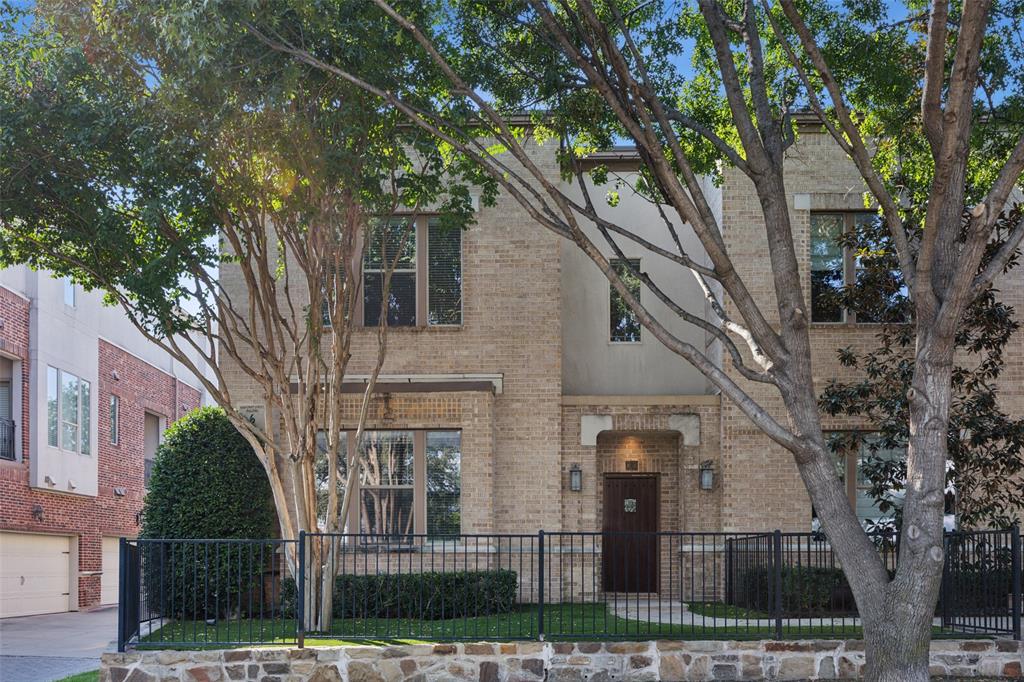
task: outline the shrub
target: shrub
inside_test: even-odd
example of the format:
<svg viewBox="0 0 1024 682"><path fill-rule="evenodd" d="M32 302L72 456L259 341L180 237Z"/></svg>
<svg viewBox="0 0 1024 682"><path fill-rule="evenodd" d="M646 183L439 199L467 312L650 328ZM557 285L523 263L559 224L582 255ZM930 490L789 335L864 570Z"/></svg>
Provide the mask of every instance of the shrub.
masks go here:
<svg viewBox="0 0 1024 682"><path fill-rule="evenodd" d="M270 490L263 467L248 443L237 431L221 409L209 407L194 410L171 425L157 453L149 489L144 501L141 539L265 539L273 534L275 517ZM273 546L194 543L142 543L144 582L151 606L166 614L195 618L213 618L242 609L264 572L271 567L274 555Z"/></svg>
<svg viewBox="0 0 1024 682"><path fill-rule="evenodd" d="M781 569L781 585L783 616L800 616L822 614L849 613L856 610L851 591L841 569L828 567L796 567L788 566ZM766 567L739 571L733 593L735 605L774 613L774 578L772 569Z"/></svg>
<svg viewBox="0 0 1024 682"><path fill-rule="evenodd" d="M441 573L432 572L383 575L340 575L335 579L333 599L333 617L339 619L370 618L408 618L432 620L489 615L508 612L514 609L517 590L517 577L515 572L507 570L491 570ZM285 579L282 589L285 613L294 617L296 588L294 580Z"/></svg>

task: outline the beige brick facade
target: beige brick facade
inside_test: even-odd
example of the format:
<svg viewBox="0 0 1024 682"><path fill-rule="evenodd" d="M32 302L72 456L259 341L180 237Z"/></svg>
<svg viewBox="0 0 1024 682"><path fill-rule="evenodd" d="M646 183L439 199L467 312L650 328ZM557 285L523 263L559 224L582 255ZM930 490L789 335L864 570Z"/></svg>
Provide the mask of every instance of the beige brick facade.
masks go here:
<svg viewBox="0 0 1024 682"><path fill-rule="evenodd" d="M462 532L467 533L534 533L538 530L590 532L602 530L602 482L605 473L631 471L660 474L660 531L717 531L808 530L812 520L809 500L790 454L770 441L733 405L713 394L695 395L563 395L563 301L559 290L566 285L559 239L535 224L512 197L501 195L496 206L479 210L476 224L463 234L463 325L453 328L392 328L383 374L407 376L483 374L500 377L501 390L383 393L375 399L367 429L460 429L462 433ZM809 294L810 210L854 210L863 206L862 182L851 164L828 137L806 129L788 155L786 181L797 246ZM763 217L751 184L738 172L727 169L721 191L722 219L728 248L748 287L770 315L774 310L771 273L764 256ZM876 344L873 325L814 324L812 329L813 365L817 382L843 376L834 354L841 345L864 349ZM1024 411L1024 367L1018 338L1002 383L1004 404L1017 415ZM375 329L357 333L349 374L368 374L376 351ZM1024 281L1018 272L1000 287L1004 301L1024 311ZM229 373L233 398L240 404L259 402L240 372ZM745 385L753 396L782 417L782 402L768 387ZM705 460L711 462L716 480L711 491L699 489L698 468ZM554 147L531 148L536 159L555 176ZM601 417L606 427L589 443L582 424L586 417ZM227 267L222 276L225 285L239 301L242 284L237 272ZM681 417L697 419L699 436L684 435L679 426ZM576 465L582 472L582 491L570 491L569 472ZM353 427L359 398L355 394L345 405L347 425ZM852 423L826 422L825 428L851 427Z"/></svg>

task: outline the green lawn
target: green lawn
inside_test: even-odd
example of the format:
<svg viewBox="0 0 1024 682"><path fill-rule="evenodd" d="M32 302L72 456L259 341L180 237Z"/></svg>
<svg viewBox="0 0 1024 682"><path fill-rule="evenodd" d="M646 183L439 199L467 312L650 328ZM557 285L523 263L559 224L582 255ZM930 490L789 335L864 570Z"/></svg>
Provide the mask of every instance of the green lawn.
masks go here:
<svg viewBox="0 0 1024 682"><path fill-rule="evenodd" d="M368 643L407 643L427 641L535 639L537 634L537 608L529 605L512 612L497 615L440 620L394 619L348 619L336 621L329 636L309 635L306 640L308 644ZM717 628L694 625L671 625L617 617L601 604L572 605L551 605L545 607L545 632L549 640L593 638L620 639L644 639L666 637L697 639L750 639L775 637L773 627L745 627L742 623ZM202 621L182 621L168 624L146 637L140 645L147 648L165 646L162 642L189 643L211 646L221 643L249 642L256 643L287 643L294 640L295 620L261 621L254 619L225 622L209 625ZM857 638L861 633L860 627L835 625L820 627L786 627L783 634L789 637ZM696 604L694 611L710 617L759 618L762 614L720 605Z"/></svg>
<svg viewBox="0 0 1024 682"><path fill-rule="evenodd" d="M749 619L753 620L760 619L769 619L773 617L770 614L756 610L715 602L688 602L688 610L692 613L708 617L742 619L740 620Z"/></svg>
<svg viewBox="0 0 1024 682"><path fill-rule="evenodd" d="M99 670L81 673L80 673L63 678L56 682L98 682L99 674Z"/></svg>

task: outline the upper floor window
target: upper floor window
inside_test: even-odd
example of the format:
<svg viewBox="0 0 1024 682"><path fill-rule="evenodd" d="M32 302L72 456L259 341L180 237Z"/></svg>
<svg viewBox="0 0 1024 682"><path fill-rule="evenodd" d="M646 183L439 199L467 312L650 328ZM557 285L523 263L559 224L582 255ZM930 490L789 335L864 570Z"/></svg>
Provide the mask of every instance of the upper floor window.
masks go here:
<svg viewBox="0 0 1024 682"><path fill-rule="evenodd" d="M835 294L848 285L860 280L863 269L860 255L853 249L844 247L840 242L841 236L855 230L860 226L877 220L876 212L816 212L811 214L811 237L810 242L811 264L811 298L812 322L858 322L857 317L853 312L844 309ZM861 322L875 321L862 314Z"/></svg>
<svg viewBox="0 0 1024 682"><path fill-rule="evenodd" d="M363 320L365 326L379 326L383 310L388 326L462 325L462 282L461 231L456 228L444 228L436 218L394 219L374 231L365 252L363 267ZM386 303L383 299L386 271L393 265Z"/></svg>
<svg viewBox="0 0 1024 682"><path fill-rule="evenodd" d="M64 304L71 307L76 307L76 287L73 281L68 277L62 278Z"/></svg>
<svg viewBox="0 0 1024 682"><path fill-rule="evenodd" d="M115 395L110 395L109 416L110 444L117 445L119 441L119 397Z"/></svg>
<svg viewBox="0 0 1024 682"><path fill-rule="evenodd" d="M90 455L90 383L69 372L47 367L47 405L48 445L67 451Z"/></svg>
<svg viewBox="0 0 1024 682"><path fill-rule="evenodd" d="M610 343L636 343L641 341L641 325L635 313L629 306L626 301L610 283ZM622 280L634 298L640 301L641 291L641 281L635 273L639 271L640 261L636 259L622 260L613 258L609 263Z"/></svg>

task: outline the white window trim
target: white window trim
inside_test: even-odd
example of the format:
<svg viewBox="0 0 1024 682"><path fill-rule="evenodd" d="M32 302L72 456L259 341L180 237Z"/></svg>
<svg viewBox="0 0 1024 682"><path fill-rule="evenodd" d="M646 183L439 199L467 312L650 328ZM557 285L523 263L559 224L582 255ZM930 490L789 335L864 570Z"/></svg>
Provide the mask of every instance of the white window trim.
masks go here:
<svg viewBox="0 0 1024 682"><path fill-rule="evenodd" d="M111 394L109 404L110 444L115 445L119 444L120 417L119 410L120 402L119 397L115 394Z"/></svg>
<svg viewBox="0 0 1024 682"><path fill-rule="evenodd" d="M47 431L49 427L49 369L54 370L57 375L56 398L57 433L56 432L57 445L55 446L49 443L49 433L46 440L47 446L64 452L89 457L93 456L92 437L95 430L91 416L92 383L74 372L66 371L51 365L47 365L46 397ZM63 438L63 428L64 422L62 409L63 405L62 379L64 375L74 376L79 383L78 391L77 408L78 451L64 447ZM89 433L86 439L82 439L83 416L88 412L89 424ZM84 413L81 387L82 383L89 385L89 401L84 407ZM83 453L83 444L87 445L88 451Z"/></svg>

